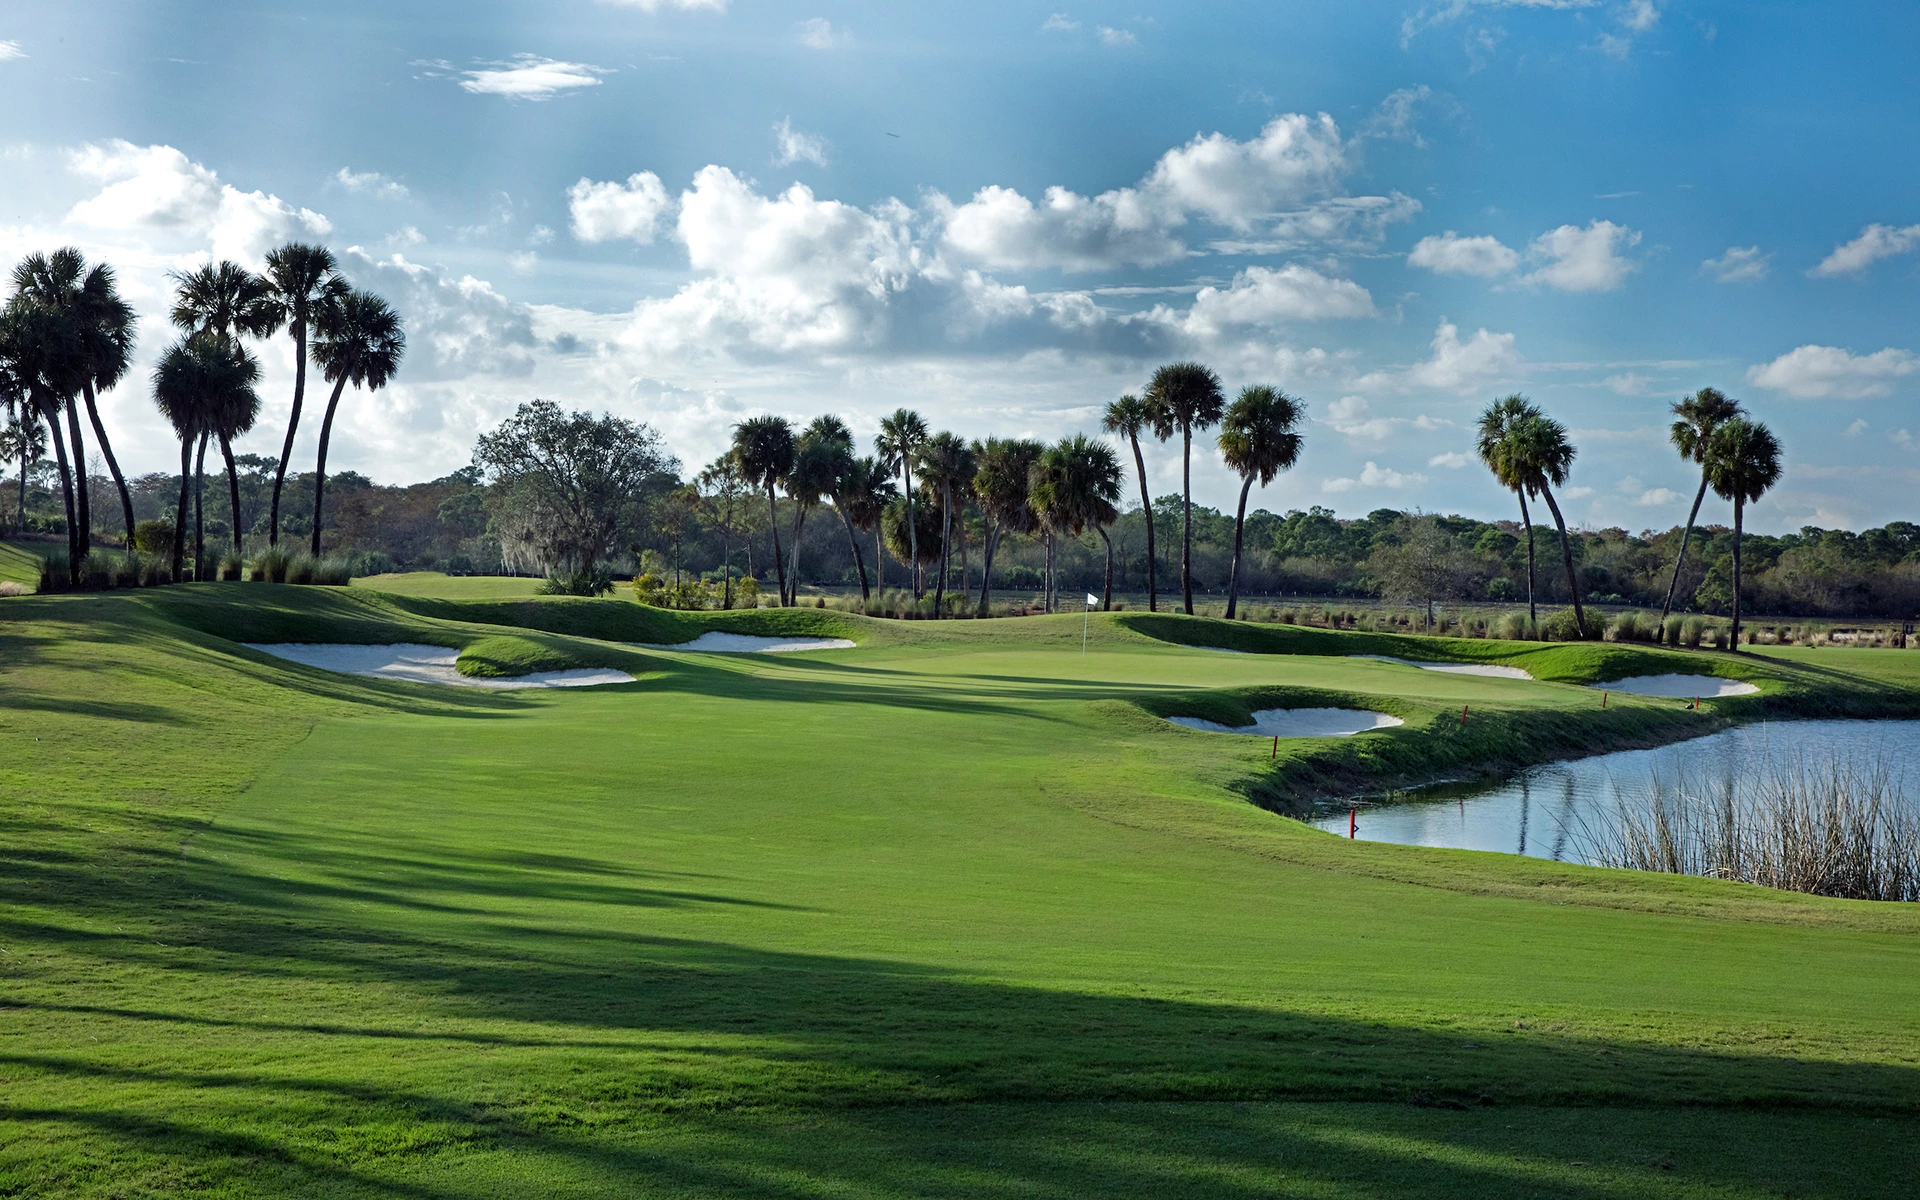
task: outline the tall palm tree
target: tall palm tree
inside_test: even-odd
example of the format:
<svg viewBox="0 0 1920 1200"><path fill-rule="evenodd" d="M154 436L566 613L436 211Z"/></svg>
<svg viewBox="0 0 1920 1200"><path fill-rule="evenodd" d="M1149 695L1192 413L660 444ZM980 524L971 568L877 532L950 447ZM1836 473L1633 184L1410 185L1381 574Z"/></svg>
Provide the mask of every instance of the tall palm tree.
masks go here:
<svg viewBox="0 0 1920 1200"><path fill-rule="evenodd" d="M1036 516L1030 504L1030 484L1033 468L1046 447L1033 440L989 438L972 446L977 468L971 485L987 520L987 533L983 563L983 586L976 612L979 617L988 616L992 565L1001 539L1007 533L1029 533L1035 528Z"/></svg>
<svg viewBox="0 0 1920 1200"><path fill-rule="evenodd" d="M1757 502L1781 477L1781 445L1765 424L1741 417L1722 422L1712 435L1704 461L1705 475L1716 494L1734 504L1732 645L1737 649L1742 621L1742 545L1744 509L1747 503Z"/></svg>
<svg viewBox="0 0 1920 1200"><path fill-rule="evenodd" d="M1102 608L1111 607L1112 547L1105 529L1119 516L1115 503L1119 498L1123 471L1112 448L1104 443L1077 434L1043 451L1031 471L1031 506L1048 532L1049 549L1048 562L1050 594L1057 592L1056 567L1052 543L1059 532L1077 537L1092 527L1106 544L1106 593Z"/></svg>
<svg viewBox="0 0 1920 1200"><path fill-rule="evenodd" d="M85 367L72 313L62 308L34 302L33 296L16 291L0 314L0 353L12 366L35 418L45 422L54 447L68 534L69 585L77 587L83 574L87 546L84 491L76 498L75 482L59 420L64 407L74 438L79 436L74 402Z"/></svg>
<svg viewBox="0 0 1920 1200"><path fill-rule="evenodd" d="M1692 530L1708 487L1706 460L1711 439L1720 425L1744 415L1740 403L1709 386L1672 405L1671 410L1676 418L1670 428L1670 440L1682 457L1700 466L1701 478L1688 518L1660 618L1663 624L1671 611Z"/></svg>
<svg viewBox="0 0 1920 1200"><path fill-rule="evenodd" d="M296 354L294 392L286 435L276 472L270 508L269 545L277 545L282 493L303 406L310 330L350 290L347 281L339 275L335 256L325 247L293 242L267 253L264 279L271 303L278 309L295 344Z"/></svg>
<svg viewBox="0 0 1920 1200"><path fill-rule="evenodd" d="M769 506L769 530L772 541L772 557L775 564L783 604L787 589L785 567L778 535L775 485L791 471L795 455L795 440L791 424L783 417L768 415L748 419L734 427L731 452L742 474L755 488L765 488Z"/></svg>
<svg viewBox="0 0 1920 1200"><path fill-rule="evenodd" d="M1169 439L1176 430L1181 434L1183 446L1183 518L1182 581L1185 613L1193 615L1191 560L1191 451L1193 431L1209 429L1219 421L1226 401L1216 372L1196 362L1180 362L1158 368L1148 386L1144 399L1148 405L1155 435L1161 442Z"/></svg>
<svg viewBox="0 0 1920 1200"><path fill-rule="evenodd" d="M1297 461L1304 440L1296 428L1304 414L1301 402L1266 384L1245 386L1225 412L1218 444L1226 463L1244 479L1238 503L1226 619L1231 620L1236 616L1238 578L1241 561L1245 515L1249 492L1257 479L1261 486L1268 486L1281 471L1290 469Z"/></svg>
<svg viewBox="0 0 1920 1200"><path fill-rule="evenodd" d="M830 492L839 470L839 461L842 456L850 457L851 436L837 418L829 417L815 419L796 439L793 462L782 482L795 506L787 590L782 602L788 606L797 605L797 591L800 580L800 557L804 523L814 507ZM845 442L838 440L845 433Z"/></svg>
<svg viewBox="0 0 1920 1200"><path fill-rule="evenodd" d="M24 519L28 477L34 463L45 455L47 441L38 413L30 401L26 383L11 360L7 358L5 345L0 342L0 406L9 418L4 429L0 429L0 461L15 459L19 461L18 493L15 520L15 535L23 535L25 531Z"/></svg>
<svg viewBox="0 0 1920 1200"><path fill-rule="evenodd" d="M845 423L835 416L823 415L809 424L807 433L821 449L824 459L830 468L825 477L826 493L843 520L862 589L863 609L870 596L868 578L857 534L854 510L862 505L861 489L871 489L871 476L862 470L862 461L855 456L853 435Z"/></svg>
<svg viewBox="0 0 1920 1200"><path fill-rule="evenodd" d="M320 556L325 471L331 428L343 389L348 382L371 393L386 385L396 372L407 348L401 318L381 297L368 292L348 291L334 304L328 305L310 353L327 381L333 384L319 438L315 484L311 554Z"/></svg>
<svg viewBox="0 0 1920 1200"><path fill-rule="evenodd" d="M839 485L840 491L835 500L853 529L872 533L875 539L876 562L873 588L884 593L883 565L884 555L882 522L886 508L896 495L890 471L875 458L868 456L851 460ZM863 593L863 610L871 600L865 568L856 544L856 563L860 569Z"/></svg>
<svg viewBox="0 0 1920 1200"><path fill-rule="evenodd" d="M901 474L901 493L906 505L906 524L912 561L909 565L914 595L917 600L923 593L917 538L918 523L913 516L913 492L911 476L914 456L929 434L927 423L918 413L902 408L882 420L876 442L877 457L891 470Z"/></svg>
<svg viewBox="0 0 1920 1200"><path fill-rule="evenodd" d="M937 568L935 613L944 615L944 589L951 570L951 546L954 521L956 491L963 496L976 467L970 448L964 439L950 432L941 432L926 439L920 446L915 456L920 468L923 485L938 494L942 520L942 551Z"/></svg>
<svg viewBox="0 0 1920 1200"><path fill-rule="evenodd" d="M1157 612L1157 566L1154 522L1149 486L1139 439L1142 432L1151 432L1153 422L1151 407L1136 396L1125 395L1107 405L1102 422L1104 430L1127 438L1132 451L1141 492L1142 512L1145 519L1148 569L1149 612Z"/></svg>
<svg viewBox="0 0 1920 1200"><path fill-rule="evenodd" d="M184 337L164 354L155 370L153 385L154 401L181 441L181 485L177 504L172 565L174 579L182 578L188 485L194 475L192 449L198 443L203 459L207 437L242 414L258 411L259 400L255 387L259 374L259 364L234 341L208 332ZM196 529L196 573L203 554L200 535Z"/></svg>
<svg viewBox="0 0 1920 1200"><path fill-rule="evenodd" d="M271 336L287 318L267 281L233 262L225 261L170 275L176 289L170 316L172 323L188 334L210 332L226 338Z"/></svg>
<svg viewBox="0 0 1920 1200"><path fill-rule="evenodd" d="M1492 402L1479 418L1476 439L1476 453L1503 486L1513 491L1518 499L1522 516L1527 550L1527 583L1530 621L1537 621L1537 604L1535 594L1535 549L1532 525L1526 499L1526 484L1519 466L1518 443L1514 433L1524 421L1541 416L1541 412L1522 395L1514 394Z"/></svg>
<svg viewBox="0 0 1920 1200"><path fill-rule="evenodd" d="M1513 431L1515 463L1527 492L1539 495L1545 500L1556 523L1576 623L1582 638L1588 633L1566 525L1551 488L1564 485L1577 452L1568 439L1565 425L1541 414L1519 420Z"/></svg>
<svg viewBox="0 0 1920 1200"><path fill-rule="evenodd" d="M210 433L218 442L224 461L229 487L233 550L236 555L244 553L242 512L236 465L231 446L232 440L249 432L259 417L261 401L255 387L259 374L258 361L235 341L228 346L232 364L230 368L238 382L207 396L206 420Z"/></svg>

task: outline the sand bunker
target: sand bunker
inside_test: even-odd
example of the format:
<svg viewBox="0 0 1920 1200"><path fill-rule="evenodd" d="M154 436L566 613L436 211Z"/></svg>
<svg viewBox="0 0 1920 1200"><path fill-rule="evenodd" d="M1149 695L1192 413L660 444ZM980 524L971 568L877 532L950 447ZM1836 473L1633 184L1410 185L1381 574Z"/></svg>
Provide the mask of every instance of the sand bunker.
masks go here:
<svg viewBox="0 0 1920 1200"><path fill-rule="evenodd" d="M1409 666L1437 672L1488 677L1531 680L1535 677L1521 668L1488 664L1465 664L1416 661L1380 655L1360 655L1356 657Z"/></svg>
<svg viewBox="0 0 1920 1200"><path fill-rule="evenodd" d="M500 690L588 686L635 682L628 672L610 669L582 669L533 673L509 678L478 678L461 675L456 668L459 651L445 647L421 644L368 645L362 644L246 644L250 648L284 659L327 670L384 679Z"/></svg>
<svg viewBox="0 0 1920 1200"><path fill-rule="evenodd" d="M1402 725L1400 718L1372 711L1331 708L1271 709L1253 712L1254 724L1242 727L1231 727L1193 717L1169 717L1169 721L1184 727L1198 730L1259 736L1296 738L1303 737L1346 736L1376 729Z"/></svg>
<svg viewBox="0 0 1920 1200"><path fill-rule="evenodd" d="M1646 696L1681 699L1725 697L1758 693L1758 687L1751 683L1703 675L1666 674L1662 675L1632 677L1590 686L1598 690L1613 691Z"/></svg>
<svg viewBox="0 0 1920 1200"><path fill-rule="evenodd" d="M719 632L708 632L691 641L678 644L633 644L648 649L734 653L785 653L829 649L847 649L856 647L854 641L843 639L809 639L756 636Z"/></svg>

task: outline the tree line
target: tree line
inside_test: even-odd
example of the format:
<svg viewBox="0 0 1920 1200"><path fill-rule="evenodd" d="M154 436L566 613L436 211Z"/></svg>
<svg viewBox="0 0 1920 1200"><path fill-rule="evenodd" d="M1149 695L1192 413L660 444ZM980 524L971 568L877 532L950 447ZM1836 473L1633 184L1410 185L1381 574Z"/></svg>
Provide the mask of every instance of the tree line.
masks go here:
<svg viewBox="0 0 1920 1200"><path fill-rule="evenodd" d="M352 287L329 249L293 242L269 252L260 275L227 260L176 273L169 318L178 336L159 358L151 380L152 399L179 439L181 464L174 512L168 528L170 578L183 579L189 495L194 506L193 578L208 577L204 522L205 455L215 443L225 463L231 511L241 510L239 474L231 442L252 429L260 415L259 361L247 344L286 331L295 345L293 406L275 472L267 529L268 547L278 548L282 497L304 403L309 359L331 386L321 427L312 487L311 555L320 555L327 451L335 417L345 386L376 390L390 381L406 351L401 319L381 297ZM68 583L79 587L96 540L81 411L111 477L122 519L124 547L141 544L133 497L99 413L98 395L119 385L130 369L135 340L135 312L119 294L112 267L88 262L76 248L27 255L11 272L12 292L0 314L0 404L7 416L0 452L20 463L18 522L25 524L27 478L51 441L67 538ZM234 556L244 552L240 522L231 528Z"/></svg>

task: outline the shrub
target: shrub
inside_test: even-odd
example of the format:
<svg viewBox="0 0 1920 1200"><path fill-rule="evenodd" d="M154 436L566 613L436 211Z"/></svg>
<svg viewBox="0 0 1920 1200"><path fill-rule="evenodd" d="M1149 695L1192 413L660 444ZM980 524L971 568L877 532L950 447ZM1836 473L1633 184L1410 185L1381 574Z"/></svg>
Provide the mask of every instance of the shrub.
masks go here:
<svg viewBox="0 0 1920 1200"><path fill-rule="evenodd" d="M65 548L47 548L42 554L37 590L43 594L70 590L68 553Z"/></svg>
<svg viewBox="0 0 1920 1200"><path fill-rule="evenodd" d="M1538 633L1527 616L1517 613L1512 613L1505 616L1501 623L1501 635L1508 640L1536 640Z"/></svg>
<svg viewBox="0 0 1920 1200"><path fill-rule="evenodd" d="M288 583L288 568L293 555L285 549L274 545L262 552L253 562L250 573L251 580L257 582Z"/></svg>
<svg viewBox="0 0 1920 1200"><path fill-rule="evenodd" d="M316 561L308 552L302 551L291 555L286 565L284 581L290 584L309 585L315 582Z"/></svg>
<svg viewBox="0 0 1920 1200"><path fill-rule="evenodd" d="M611 572L603 566L587 571L580 571L551 574L536 587L536 593L542 595L593 597L611 591L613 587Z"/></svg>
<svg viewBox="0 0 1920 1200"><path fill-rule="evenodd" d="M1615 642L1638 642L1648 640L1649 634L1640 614L1631 611L1621 614L1614 621L1610 631Z"/></svg>
<svg viewBox="0 0 1920 1200"><path fill-rule="evenodd" d="M760 589L757 579L750 575L744 575L735 583L734 596L736 605L741 608L759 608Z"/></svg>
<svg viewBox="0 0 1920 1200"><path fill-rule="evenodd" d="M347 586L354 576L356 563L354 558L347 556L329 556L316 562L313 572L312 583L319 585L334 586Z"/></svg>
<svg viewBox="0 0 1920 1200"><path fill-rule="evenodd" d="M243 577L245 565L238 552L228 551L220 558L214 577L222 581L240 581Z"/></svg>
<svg viewBox="0 0 1920 1200"><path fill-rule="evenodd" d="M1698 649L1708 626L1703 618L1697 617L1686 618L1681 622L1679 632L1680 644L1691 649Z"/></svg>
<svg viewBox="0 0 1920 1200"><path fill-rule="evenodd" d="M170 585L173 581L170 555L142 554L138 560L138 585L143 587L162 586Z"/></svg>
<svg viewBox="0 0 1920 1200"><path fill-rule="evenodd" d="M174 532L172 523L164 519L137 521L133 534L133 548L143 554L170 555L173 542Z"/></svg>

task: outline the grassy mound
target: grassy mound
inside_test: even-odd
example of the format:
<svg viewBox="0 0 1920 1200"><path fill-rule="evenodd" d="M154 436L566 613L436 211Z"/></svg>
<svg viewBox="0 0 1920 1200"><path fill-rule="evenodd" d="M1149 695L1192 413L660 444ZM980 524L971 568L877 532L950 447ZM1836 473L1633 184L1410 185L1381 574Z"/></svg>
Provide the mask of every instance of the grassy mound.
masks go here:
<svg viewBox="0 0 1920 1200"><path fill-rule="evenodd" d="M40 575L41 555L36 552L31 544L0 541L0 582L9 583L28 592L36 590Z"/></svg>
<svg viewBox="0 0 1920 1200"><path fill-rule="evenodd" d="M639 654L580 640L541 635L493 635L470 642L461 650L455 667L461 675L478 678L510 678L534 673L602 667L634 671L645 663Z"/></svg>

